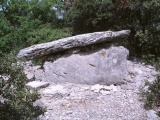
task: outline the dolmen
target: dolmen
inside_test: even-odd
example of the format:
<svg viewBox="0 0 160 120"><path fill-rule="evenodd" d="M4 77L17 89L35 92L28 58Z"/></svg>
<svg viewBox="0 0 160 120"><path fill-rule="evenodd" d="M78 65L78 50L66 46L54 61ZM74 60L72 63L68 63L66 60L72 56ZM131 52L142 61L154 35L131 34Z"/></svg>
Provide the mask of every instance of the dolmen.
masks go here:
<svg viewBox="0 0 160 120"><path fill-rule="evenodd" d="M20 51L16 57L20 60L27 60L25 61L34 60L43 60L42 64L39 66L34 65L34 66L27 67L27 71L31 71L26 73L26 75L32 74L35 80L45 81L46 82L63 83L68 82L70 83L87 84L91 85L96 84L103 84L107 85L116 84L116 85L126 83L127 65L127 57L129 54L128 50L122 46L114 46L118 43L127 39L130 34L130 30L124 30L120 31L115 31L117 32L109 31L97 32L85 34L64 38L54 41L31 46L32 47L25 48Z"/></svg>

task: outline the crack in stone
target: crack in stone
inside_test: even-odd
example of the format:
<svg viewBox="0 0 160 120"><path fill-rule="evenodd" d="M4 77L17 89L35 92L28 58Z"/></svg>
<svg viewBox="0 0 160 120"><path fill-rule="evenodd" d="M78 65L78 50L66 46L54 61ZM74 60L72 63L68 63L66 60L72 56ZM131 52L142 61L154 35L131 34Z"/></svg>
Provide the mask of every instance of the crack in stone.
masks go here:
<svg viewBox="0 0 160 120"><path fill-rule="evenodd" d="M95 67L96 67L96 66L90 63L89 64L90 66Z"/></svg>

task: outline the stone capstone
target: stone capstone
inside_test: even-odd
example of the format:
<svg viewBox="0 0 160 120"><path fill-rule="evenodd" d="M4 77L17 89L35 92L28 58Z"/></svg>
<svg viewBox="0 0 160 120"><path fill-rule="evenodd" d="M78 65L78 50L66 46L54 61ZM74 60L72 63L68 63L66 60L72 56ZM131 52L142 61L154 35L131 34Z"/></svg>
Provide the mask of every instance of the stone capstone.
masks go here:
<svg viewBox="0 0 160 120"><path fill-rule="evenodd" d="M91 51L74 54L66 54L63 56L52 62L45 61L44 66L43 65L44 69L43 70L39 69L35 70L36 75L35 76L35 80L47 81L48 82L61 83L66 82L84 84L104 84L108 85L115 84L121 84L126 82L125 79L124 79L127 73L127 57L129 53L128 50L121 46L117 47L111 46L112 47L100 49L96 51Z"/></svg>
<svg viewBox="0 0 160 120"><path fill-rule="evenodd" d="M34 59L41 58L50 54L51 54L66 50L73 48L80 47L82 47L94 44L107 42L111 42L113 43L127 39L130 33L130 30L124 30L116 32L109 31L101 32L97 32L85 34L74 36L66 38L60 39L56 41L46 43L35 45L32 46L21 50L18 54L17 57L20 59L24 59L29 60Z"/></svg>

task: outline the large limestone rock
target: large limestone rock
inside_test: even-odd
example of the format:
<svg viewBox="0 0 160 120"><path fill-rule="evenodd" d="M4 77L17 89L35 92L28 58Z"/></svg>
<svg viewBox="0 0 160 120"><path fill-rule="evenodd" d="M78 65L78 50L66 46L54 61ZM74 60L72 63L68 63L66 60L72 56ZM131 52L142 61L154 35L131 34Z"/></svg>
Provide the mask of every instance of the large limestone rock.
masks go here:
<svg viewBox="0 0 160 120"><path fill-rule="evenodd" d="M121 46L119 47L108 46L107 48L102 48L94 51L82 52L74 54L66 54L62 56L56 60L52 62L48 62L46 61L44 65L44 70L38 69L34 71L35 77L36 80L40 80L49 82L50 81L57 83L67 82L85 84L105 84L109 85L114 84L121 84L126 82L124 78L126 77L127 71L127 57L129 53L128 50Z"/></svg>
<svg viewBox="0 0 160 120"><path fill-rule="evenodd" d="M88 45L100 43L107 42L114 42L112 43L119 41L127 39L130 33L130 30L121 30L123 31L114 32L110 31L100 32L91 33L80 35L75 36L61 39L56 41L46 43L35 45L32 46L21 50L17 56L19 59L23 59L24 58L28 60L34 59L36 58L40 58L48 55L51 54L62 51L73 48L79 47L83 47Z"/></svg>

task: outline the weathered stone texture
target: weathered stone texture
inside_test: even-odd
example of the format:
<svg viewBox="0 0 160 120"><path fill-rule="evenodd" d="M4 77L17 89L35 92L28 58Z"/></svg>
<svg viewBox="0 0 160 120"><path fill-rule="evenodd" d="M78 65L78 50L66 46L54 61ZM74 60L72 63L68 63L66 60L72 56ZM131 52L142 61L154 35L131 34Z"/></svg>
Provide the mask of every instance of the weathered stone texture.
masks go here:
<svg viewBox="0 0 160 120"><path fill-rule="evenodd" d="M124 78L127 72L127 57L129 53L128 50L121 46L119 47L113 47L101 49L95 52L89 52L74 54L68 54L61 57L56 60L57 61L51 62L45 62L44 66L44 70L43 77L41 77L42 75L41 71L39 75L37 70L36 74L35 79L46 81L51 81L56 83L69 82L73 83L92 84L108 84L106 85L115 84L120 84L125 82Z"/></svg>
<svg viewBox="0 0 160 120"><path fill-rule="evenodd" d="M119 41L127 39L130 33L130 30L121 30L123 31L113 32L111 31L99 32L84 34L71 37L60 39L56 41L46 43L35 45L32 46L21 50L18 54L17 56L19 59L23 59L24 58L28 60L34 59L36 58L40 58L44 56L65 50L73 48L86 46L88 45L100 43L107 42L114 42L112 43Z"/></svg>

